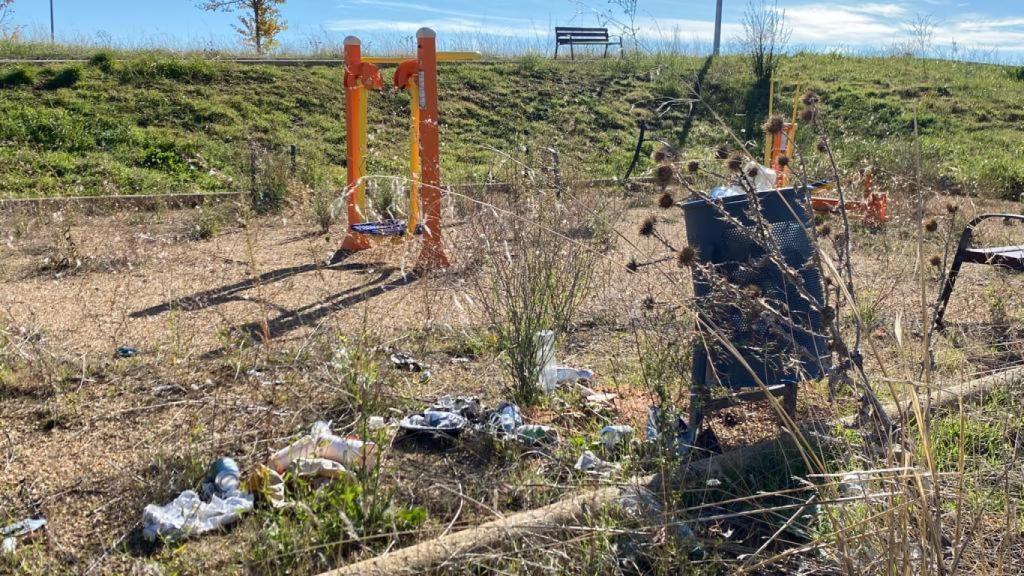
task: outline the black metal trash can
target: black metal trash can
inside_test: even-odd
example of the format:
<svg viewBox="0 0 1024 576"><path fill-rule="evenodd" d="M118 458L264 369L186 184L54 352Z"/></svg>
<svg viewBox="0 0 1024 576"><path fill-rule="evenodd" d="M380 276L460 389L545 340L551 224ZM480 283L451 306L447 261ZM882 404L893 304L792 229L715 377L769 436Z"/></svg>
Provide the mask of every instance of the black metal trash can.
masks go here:
<svg viewBox="0 0 1024 576"><path fill-rule="evenodd" d="M699 267L694 269L693 282L699 313L720 329L761 381L768 386L793 384L799 381L821 377L830 369L830 356L823 330L822 314L817 310L824 304L822 278L812 259L814 248L803 227L812 227L812 219L805 209L807 192L803 189L786 188L757 193L762 215L785 263L799 275L806 291L817 301L815 307L799 294L796 285L773 263L764 258L766 251L759 241L747 194L727 196L718 200L697 199L682 203L688 242L697 252L697 262L711 265L719 278L755 294L788 316L785 334L779 334L778 325L771 327L765 317L743 312L739 303L717 300L708 277ZM705 388L717 384L733 389L756 386L756 381L747 368L712 336L706 335L704 345L698 345L694 355L693 386ZM745 231L721 215L722 209L744 226Z"/></svg>

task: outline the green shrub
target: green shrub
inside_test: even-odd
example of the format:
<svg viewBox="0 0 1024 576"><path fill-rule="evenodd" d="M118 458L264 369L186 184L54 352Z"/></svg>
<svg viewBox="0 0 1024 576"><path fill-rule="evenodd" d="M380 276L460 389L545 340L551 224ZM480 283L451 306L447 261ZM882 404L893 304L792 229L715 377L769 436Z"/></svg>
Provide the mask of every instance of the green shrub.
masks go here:
<svg viewBox="0 0 1024 576"><path fill-rule="evenodd" d="M62 88L68 88L72 87L80 81L84 75L84 71L82 67L78 65L72 65L62 69L49 80L45 83L44 87L50 90Z"/></svg>
<svg viewBox="0 0 1024 576"><path fill-rule="evenodd" d="M172 174L184 172L188 167L181 153L173 143L160 143L146 148L139 164L143 167L161 171Z"/></svg>
<svg viewBox="0 0 1024 576"><path fill-rule="evenodd" d="M98 68L105 73L109 74L113 72L114 68L114 57L112 53L108 51L100 51L95 54L88 60L88 66Z"/></svg>
<svg viewBox="0 0 1024 576"><path fill-rule="evenodd" d="M1010 77L1018 81L1024 82L1024 65L1019 67L1010 69L1009 72Z"/></svg>
<svg viewBox="0 0 1024 576"><path fill-rule="evenodd" d="M35 84L37 72L34 68L25 66L19 66L0 77L0 87L5 88L10 88L22 86L31 86Z"/></svg>

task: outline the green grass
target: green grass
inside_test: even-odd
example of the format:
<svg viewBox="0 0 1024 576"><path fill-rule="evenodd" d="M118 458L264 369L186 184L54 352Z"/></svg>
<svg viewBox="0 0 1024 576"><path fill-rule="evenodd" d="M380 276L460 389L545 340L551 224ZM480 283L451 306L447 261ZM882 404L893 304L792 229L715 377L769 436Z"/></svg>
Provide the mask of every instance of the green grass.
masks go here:
<svg viewBox="0 0 1024 576"><path fill-rule="evenodd" d="M248 187L249 142L280 150L297 143L300 160L319 181L309 186L343 182L345 135L339 68L246 66L167 52L96 51L9 44L0 47L7 57L87 57L89 66L7 66L0 69L0 138L11 144L0 149L0 197L22 197L87 194L129 194L238 189ZM760 142L767 101L766 85L755 86L740 56L723 57L712 63L703 76L704 105L696 104L692 121L687 123L688 105L680 104L659 115L654 110L669 98L689 98L693 81L706 61L700 57L658 56L565 63L531 55L500 62L441 67L443 174L448 182L514 179L517 160L551 145L561 151L563 166L572 166L584 179L622 175L631 157L638 119L647 120L656 136L683 145L683 156L707 156L707 147L729 140L707 109L711 106L740 138ZM916 119L924 155L922 171L926 181L957 191L1016 199L1024 189L1024 93L1018 68L901 58L873 58L801 54L786 59L779 74L779 108L788 113L794 92L812 87L821 94L842 163L850 169L866 158L888 173L907 175ZM369 173L382 176L406 175L408 96L390 88L371 98ZM814 136L804 131L799 141L811 150Z"/></svg>

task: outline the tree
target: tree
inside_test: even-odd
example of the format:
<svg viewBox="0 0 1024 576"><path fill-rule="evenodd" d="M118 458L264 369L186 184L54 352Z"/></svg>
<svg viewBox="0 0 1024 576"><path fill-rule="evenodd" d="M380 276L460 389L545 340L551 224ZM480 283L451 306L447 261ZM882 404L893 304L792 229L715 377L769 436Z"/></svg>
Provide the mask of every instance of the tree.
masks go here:
<svg viewBox="0 0 1024 576"><path fill-rule="evenodd" d="M199 5L203 10L229 12L240 12L239 19L240 24L233 27L243 37L243 43L254 48L257 54L261 55L277 46L276 38L279 33L287 29L286 23L281 17L278 5L284 4L286 0L206 0Z"/></svg>
<svg viewBox="0 0 1024 576"><path fill-rule="evenodd" d="M0 40L10 41L11 40L17 40L20 33L20 27L16 26L12 27L9 26L11 18L13 17L14 11L13 4L14 0L0 0Z"/></svg>
<svg viewBox="0 0 1024 576"><path fill-rule="evenodd" d="M742 22L743 34L739 39L748 57L755 77L759 80L769 78L777 66L779 53L783 51L791 36L791 30L785 22L785 11L778 8L777 0L749 0Z"/></svg>

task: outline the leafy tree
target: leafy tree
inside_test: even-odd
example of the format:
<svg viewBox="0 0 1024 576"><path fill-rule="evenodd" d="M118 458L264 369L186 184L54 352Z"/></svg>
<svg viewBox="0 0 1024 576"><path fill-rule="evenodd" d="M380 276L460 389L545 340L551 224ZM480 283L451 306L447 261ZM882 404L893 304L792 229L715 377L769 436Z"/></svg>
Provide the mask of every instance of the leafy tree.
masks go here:
<svg viewBox="0 0 1024 576"><path fill-rule="evenodd" d="M278 45L276 38L279 33L287 29L285 21L281 19L280 11L277 6L283 4L287 0L206 0L198 6L208 11L239 12L239 25L234 26L235 30L243 37L243 43L254 48L257 54L261 55L267 51L272 49Z"/></svg>

